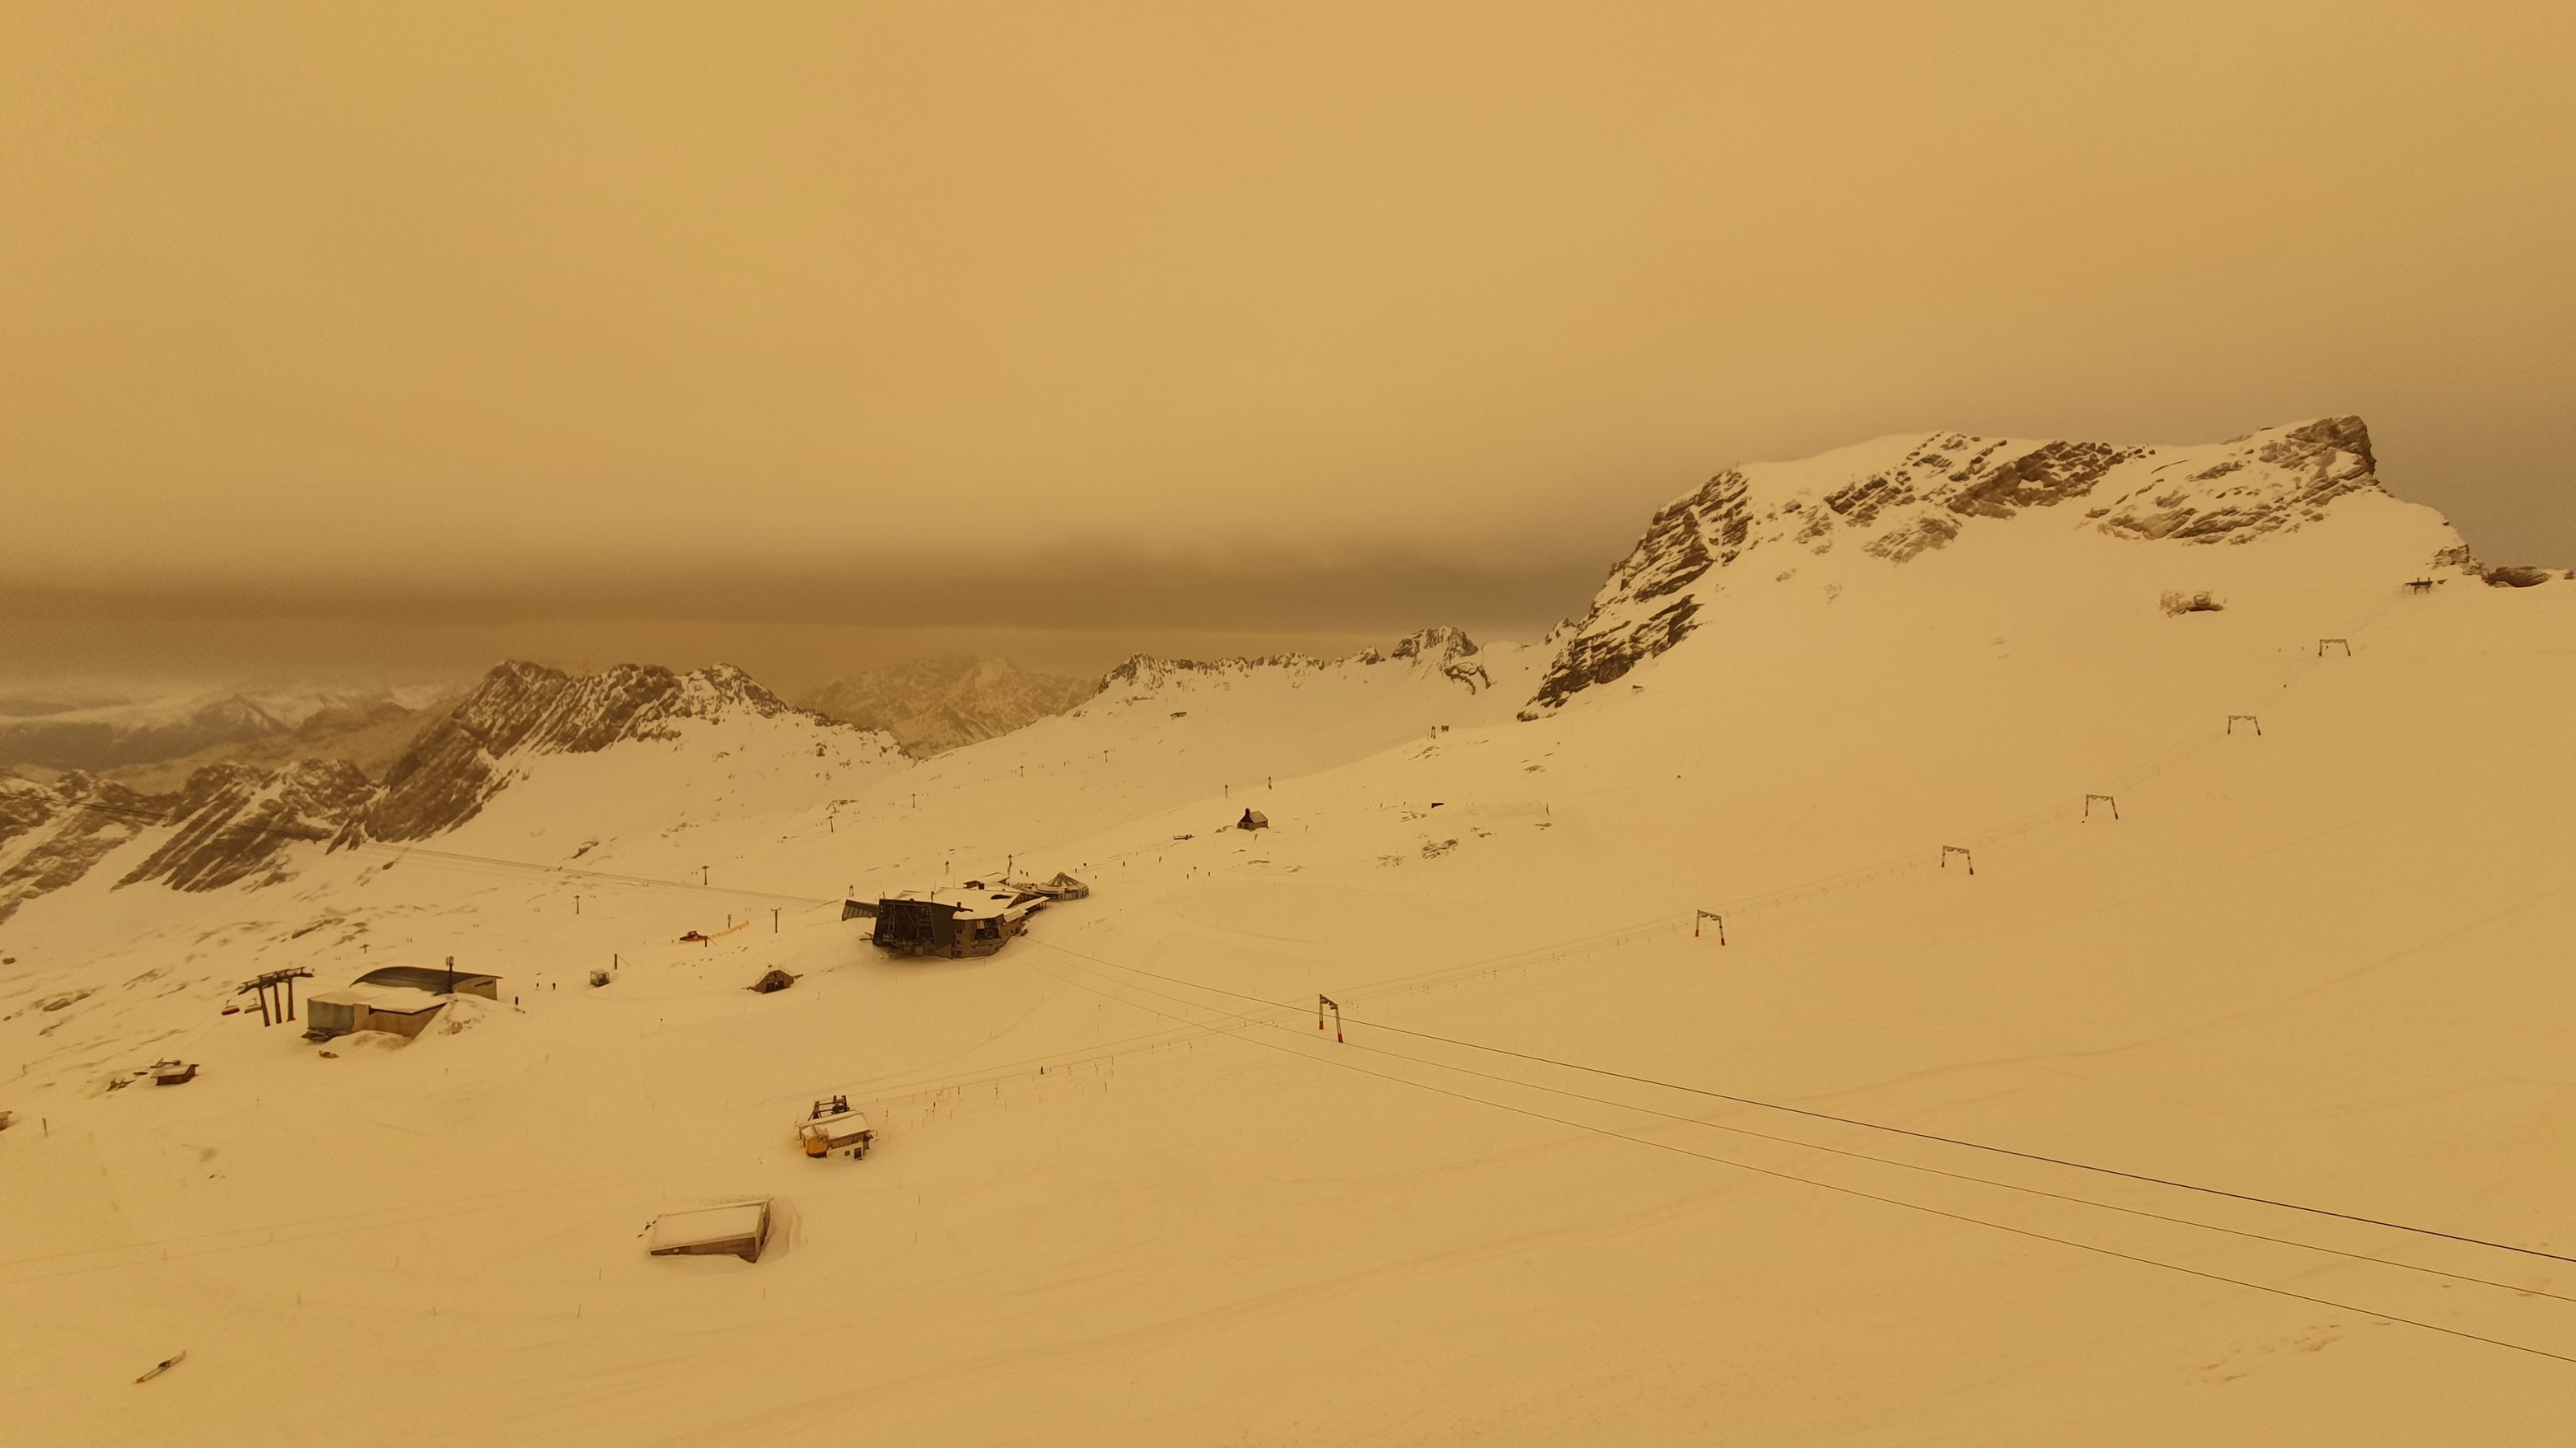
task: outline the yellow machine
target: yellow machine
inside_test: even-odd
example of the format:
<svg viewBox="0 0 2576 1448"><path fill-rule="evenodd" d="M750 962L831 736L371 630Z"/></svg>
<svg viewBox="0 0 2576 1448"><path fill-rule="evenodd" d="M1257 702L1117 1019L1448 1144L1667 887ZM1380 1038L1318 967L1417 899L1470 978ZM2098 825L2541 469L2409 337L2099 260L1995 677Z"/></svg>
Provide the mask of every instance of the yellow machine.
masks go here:
<svg viewBox="0 0 2576 1448"><path fill-rule="evenodd" d="M809 1158L822 1159L837 1150L847 1150L853 1160L863 1159L872 1146L874 1134L863 1114L850 1110L845 1095L837 1095L815 1102L809 1118L798 1124L797 1131L801 1149Z"/></svg>

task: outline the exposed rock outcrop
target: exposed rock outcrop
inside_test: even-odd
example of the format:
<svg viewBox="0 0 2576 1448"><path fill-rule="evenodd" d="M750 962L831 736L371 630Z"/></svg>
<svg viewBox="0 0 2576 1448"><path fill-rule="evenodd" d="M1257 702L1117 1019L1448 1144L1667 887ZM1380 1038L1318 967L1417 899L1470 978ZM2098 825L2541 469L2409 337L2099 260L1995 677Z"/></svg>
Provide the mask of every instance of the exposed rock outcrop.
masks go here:
<svg viewBox="0 0 2576 1448"><path fill-rule="evenodd" d="M627 665L581 678L543 666L513 661L494 668L471 694L418 736L378 783L349 760L301 759L274 770L230 761L196 769L178 790L149 795L75 771L49 786L0 777L0 921L32 898L77 882L107 857L151 831L170 831L116 881L118 887L154 882L187 892L287 879L293 846L319 843L335 850L371 840L406 841L427 838L465 823L510 781L516 764L535 754L593 752L623 741L674 738L679 720L798 713L737 668L720 666L684 674L654 666ZM850 725L809 715L821 727L857 731Z"/></svg>
<svg viewBox="0 0 2576 1448"><path fill-rule="evenodd" d="M2073 523L2125 540L2241 544L2323 519L2333 499L2378 487L2367 429L2357 417L2335 417L2260 432L2210 447L2159 447L1983 438L1954 432L1883 440L1800 463L1748 465L1728 470L1653 515L1638 545L1612 570L1587 614L1551 635L1555 658L1522 717L1538 718L1586 688L1615 680L1678 643L1706 621L1706 605L1723 591L1739 558L1759 548L1797 548L1819 557L1853 534L1864 553L1898 566L1951 544L1968 530L2090 501Z"/></svg>
<svg viewBox="0 0 2576 1448"><path fill-rule="evenodd" d="M654 665L620 665L601 673L578 677L534 663L514 661L493 668L478 688L443 719L427 727L386 773L383 790L366 812L362 830L367 838L391 841L420 840L465 823L507 782L505 755L592 752L622 740L672 738L676 720L717 717L734 709L772 717L792 708L736 667L721 665L684 674Z"/></svg>
<svg viewBox="0 0 2576 1448"><path fill-rule="evenodd" d="M1312 670L1346 667L1368 667L1397 663L1433 670L1475 693L1495 686L1480 659L1482 650L1462 629L1440 625L1408 635L1383 652L1373 648L1336 660L1323 660L1299 652L1215 660L1162 659L1140 653L1105 672L1095 693L1142 697L1173 677L1190 674L1243 674L1257 669Z"/></svg>
<svg viewBox="0 0 2576 1448"><path fill-rule="evenodd" d="M1471 695L1493 687L1493 681L1477 658L1480 649L1463 630L1450 626L1436 626L1408 636L1395 644L1388 657L1398 661L1416 661L1440 671L1442 675L1465 686Z"/></svg>
<svg viewBox="0 0 2576 1448"><path fill-rule="evenodd" d="M302 761L278 772L263 771L240 765L213 766L198 772L166 811L179 822L175 832L118 881L120 887L157 879L181 891L211 890L259 875L270 882L285 877L284 855L294 843L353 843L358 837L359 823L378 789L360 768L346 761Z"/></svg>
<svg viewBox="0 0 2576 1448"><path fill-rule="evenodd" d="M2532 587L2550 581L2553 575L2548 569L2520 566L2497 566L2480 570L2480 577L2490 586L2512 588Z"/></svg>

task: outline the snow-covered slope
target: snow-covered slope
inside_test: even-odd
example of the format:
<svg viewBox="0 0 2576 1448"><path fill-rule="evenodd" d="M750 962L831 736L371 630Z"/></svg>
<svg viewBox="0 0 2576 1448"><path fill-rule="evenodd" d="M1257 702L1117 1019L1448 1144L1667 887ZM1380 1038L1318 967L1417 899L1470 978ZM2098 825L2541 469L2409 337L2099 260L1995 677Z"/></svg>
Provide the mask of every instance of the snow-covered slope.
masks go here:
<svg viewBox="0 0 2576 1448"><path fill-rule="evenodd" d="M514 662L495 667L469 696L424 728L389 766L381 785L348 759L301 759L271 770L232 761L200 767L174 792L151 794L75 772L48 786L0 778L0 921L40 895L72 885L132 841L148 852L114 880L117 887L157 881L179 890L214 890L246 881L272 885L288 880L314 843L340 850L373 841L419 841L451 832L475 817L504 789L565 757L598 755L618 744L624 772L661 785L615 791L629 824L652 816L671 784L711 779L711 764L746 746L772 764L789 759L799 795L851 772L882 771L905 763L889 737L790 708L739 670L725 665L684 674L653 666L624 666L580 678L536 664ZM675 746L655 753L636 748L648 744Z"/></svg>
<svg viewBox="0 0 2576 1448"><path fill-rule="evenodd" d="M1702 626L1701 612L1746 575L1771 568L1831 578L1875 572L1854 553L1895 566L1947 545L1984 520L2004 521L2041 509L2056 526L2126 540L2239 545L2325 519L2325 507L2346 494L2379 491L2367 430L2359 418L2341 417L2270 429L2214 446L2170 447L1983 438L1954 433L1883 438L1795 463L1747 465L1726 470L1656 514L1635 550L1613 570L1586 617L1549 641L1560 650L1531 710L1552 708L1586 686L1614 680Z"/></svg>
<svg viewBox="0 0 2576 1448"><path fill-rule="evenodd" d="M866 768L786 747L780 716L730 711L598 751L486 754L511 782L422 848L295 846L293 877L262 889L112 889L109 868L29 903L0 931L0 1106L43 1124L0 1132L1 1320L0 1382L25 1433L48 1440L345 1438L438 1363L391 1431L419 1442L1778 1443L2553 1442L2576 1390L2576 1353L2566 1264L2458 1238L2563 1252L2576 1167L2570 976L2576 584L2486 587L2438 517L2365 485L2306 500L2237 547L2102 532L2132 455L2057 507L2025 500L1899 562L1858 547L1901 525L1892 502L1832 550L1774 537L1795 497L1899 468L1914 440L1817 459L1783 492L1749 468L1744 539L1690 523L1710 566L1660 595L1639 582L1543 651L1426 634L1386 659L1126 665L1080 710L919 763ZM445 957L504 976L501 1000L407 1046L315 1047L218 1009L253 971L309 965L319 984ZM1005 867L1091 881L991 960L895 963L870 952L837 896L955 882ZM635 1234L662 1209L773 1195L790 1225L764 1262L651 1260ZM882 1132L865 1163L802 1159L788 1126L827 1091L851 1092ZM1604 676L1582 654L1688 592L1696 625ZM2223 1198L1851 1124L1867 1121L2242 1193ZM185 1088L105 1085L159 1055L204 1063ZM2248 1201L2295 1201L2459 1234L2441 1239ZM742 989L773 965L803 977L775 996ZM1640 556L1688 553L1663 516ZM130 1379L182 1347L189 1361L144 1388Z"/></svg>

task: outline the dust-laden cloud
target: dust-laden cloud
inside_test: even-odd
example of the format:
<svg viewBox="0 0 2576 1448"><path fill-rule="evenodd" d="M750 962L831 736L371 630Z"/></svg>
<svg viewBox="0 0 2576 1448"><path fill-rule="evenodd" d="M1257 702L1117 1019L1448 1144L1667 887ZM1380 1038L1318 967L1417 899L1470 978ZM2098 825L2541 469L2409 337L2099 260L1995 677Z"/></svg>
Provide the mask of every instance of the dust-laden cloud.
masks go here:
<svg viewBox="0 0 2576 1448"><path fill-rule="evenodd" d="M889 562L841 571L787 568L745 560L628 571L593 570L540 588L483 586L454 590L303 583L94 590L0 585L0 676L29 680L271 676L450 677L514 655L592 662L739 663L782 687L803 686L844 670L935 653L995 653L1044 670L1091 673L1135 651L1191 656L1287 651L1341 653L1439 623L1531 640L1584 603L1602 577L1603 561L1482 565L1391 550L1334 558L1173 556L1100 548Z"/></svg>
<svg viewBox="0 0 2576 1448"><path fill-rule="evenodd" d="M1654 508L1720 468L1906 431L2190 443L2325 414L2366 416L2390 487L2446 510L2485 558L2576 565L2566 401L2576 390L2574 6L2468 7L2354 0L2323 25L2298 6L2061 4L1501 7L1470 25L1390 23L1386 5L1022 7L1000 25L964 6L800 7L771 25L696 6L649 27L578 1L541 12L161 6L144 25L107 6L0 6L0 577L18 585L0 622L18 656L203 665L251 654L465 658L500 648L661 651L983 631L1090 658L1128 635L1327 636L1490 617L1523 629L1573 609Z"/></svg>

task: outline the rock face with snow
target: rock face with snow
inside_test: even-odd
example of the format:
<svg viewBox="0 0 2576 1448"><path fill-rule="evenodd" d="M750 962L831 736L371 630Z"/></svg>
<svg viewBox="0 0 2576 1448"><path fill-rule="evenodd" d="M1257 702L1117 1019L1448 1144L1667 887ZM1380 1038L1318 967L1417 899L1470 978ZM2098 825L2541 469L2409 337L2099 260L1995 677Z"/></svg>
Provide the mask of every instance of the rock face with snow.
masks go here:
<svg viewBox="0 0 2576 1448"><path fill-rule="evenodd" d="M303 761L273 773L239 765L215 766L199 771L165 812L179 821L177 830L119 880L121 886L156 880L180 890L211 890L256 877L284 879L286 850L295 843L326 843L355 840L363 813L376 794L376 786L359 767L346 761Z"/></svg>
<svg viewBox="0 0 2576 1448"><path fill-rule="evenodd" d="M1094 691L1099 694L1147 693L1171 678L1195 675L1223 676L1273 668L1292 672L1351 667L1365 668L1394 662L1432 671L1462 686L1472 695L1495 686L1482 661L1483 650L1461 629L1437 625L1404 637L1385 652L1372 648L1343 659L1326 660L1295 653L1203 661L1186 659L1167 660L1140 653L1107 671Z"/></svg>
<svg viewBox="0 0 2576 1448"><path fill-rule="evenodd" d="M1796 463L1752 464L1727 470L1655 514L1639 543L1611 572L1587 614L1550 638L1556 657L1522 717L1537 718L1586 688L1616 679L1688 636L1738 560L1757 549L1821 557L1845 545L1887 565L1900 565L1952 542L1967 529L2068 509L2067 521L2117 539L2190 545L2243 544L2320 520L2335 498L2379 488L2367 429L2358 417L2335 417L2266 430L2216 445L2174 447L1986 438L1956 433L1887 438Z"/></svg>
<svg viewBox="0 0 2576 1448"><path fill-rule="evenodd" d="M0 777L0 921L37 896L74 884L102 861L151 831L169 831L117 879L118 886L157 882L185 892L276 882L289 876L289 850L302 843L342 849L368 840L415 841L441 834L473 818L527 760L540 755L594 753L621 742L675 738L679 721L800 714L737 668L723 665L683 674L656 666L625 665L583 678L527 662L494 667L472 694L420 733L378 782L349 760L301 759L274 770L231 761L200 767L177 790L148 794L76 771L49 785ZM807 715L821 729L846 730L852 726Z"/></svg>
<svg viewBox="0 0 2576 1448"><path fill-rule="evenodd" d="M12 779L0 779L0 886L0 921L5 921L28 900L78 881L100 860L137 837L159 814L151 801L115 786L103 786L86 774L75 772L48 786Z"/></svg>
<svg viewBox="0 0 2576 1448"><path fill-rule="evenodd" d="M1098 692L1097 681L1032 672L1005 660L953 656L913 660L895 667L862 673L829 683L802 698L803 706L826 716L893 735L906 752L920 759L1013 731L1041 719L1066 712Z"/></svg>
<svg viewBox="0 0 2576 1448"><path fill-rule="evenodd" d="M670 738L679 719L713 719L735 710L766 717L791 712L791 707L739 669L725 664L683 674L656 665L623 665L584 678L532 663L513 661L494 668L472 695L423 733L387 772L382 793L368 810L363 829L369 838L392 841L420 840L462 824L507 783L506 756L595 752L619 741Z"/></svg>

